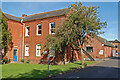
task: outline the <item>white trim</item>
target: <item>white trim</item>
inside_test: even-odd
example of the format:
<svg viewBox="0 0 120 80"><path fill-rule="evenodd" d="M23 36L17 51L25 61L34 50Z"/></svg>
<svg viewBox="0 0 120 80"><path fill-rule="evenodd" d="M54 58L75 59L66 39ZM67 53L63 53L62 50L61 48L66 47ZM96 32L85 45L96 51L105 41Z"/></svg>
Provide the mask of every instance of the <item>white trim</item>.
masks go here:
<svg viewBox="0 0 120 80"><path fill-rule="evenodd" d="M41 57L41 44L36 44L36 56L37 56ZM40 45L40 54L38 56L37 53L37 46Z"/></svg>
<svg viewBox="0 0 120 80"><path fill-rule="evenodd" d="M55 48L53 47L50 49L49 47L49 57L55 57Z"/></svg>
<svg viewBox="0 0 120 80"><path fill-rule="evenodd" d="M104 44L101 45L104 46Z"/></svg>
<svg viewBox="0 0 120 80"><path fill-rule="evenodd" d="M49 34L55 34L55 33L51 33L51 23L53 23L53 22L49 23ZM54 22L55 23L55 22Z"/></svg>
<svg viewBox="0 0 120 80"><path fill-rule="evenodd" d="M29 46L30 45L28 44L25 45L25 52L25 56L29 56L29 47L28 47L28 52L26 54L26 51L27 47L26 46Z"/></svg>
<svg viewBox="0 0 120 80"><path fill-rule="evenodd" d="M37 35L38 36L42 35L42 34L38 34L38 25L41 25L41 33L42 33L42 25L41 24L37 24L36 36Z"/></svg>
<svg viewBox="0 0 120 80"><path fill-rule="evenodd" d="M27 27L31 28L29 27L31 26L26 26L25 29L25 36L29 36L28 33L30 31L27 31ZM26 32L27 32L27 33L26 34Z"/></svg>

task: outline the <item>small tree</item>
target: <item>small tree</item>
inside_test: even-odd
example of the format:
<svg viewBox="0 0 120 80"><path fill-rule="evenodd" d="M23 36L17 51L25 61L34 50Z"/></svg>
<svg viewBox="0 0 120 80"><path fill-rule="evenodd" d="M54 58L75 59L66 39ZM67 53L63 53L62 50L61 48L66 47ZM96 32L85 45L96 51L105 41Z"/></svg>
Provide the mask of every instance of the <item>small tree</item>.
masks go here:
<svg viewBox="0 0 120 80"><path fill-rule="evenodd" d="M4 49L4 55L5 57L8 50L9 45L12 41L12 37L10 31L10 29L8 29L7 21L2 12L1 11L0 9L0 15L1 13L0 18L1 16L0 21L0 26L2 29L2 36L1 34L2 41L0 43L2 43L2 49Z"/></svg>

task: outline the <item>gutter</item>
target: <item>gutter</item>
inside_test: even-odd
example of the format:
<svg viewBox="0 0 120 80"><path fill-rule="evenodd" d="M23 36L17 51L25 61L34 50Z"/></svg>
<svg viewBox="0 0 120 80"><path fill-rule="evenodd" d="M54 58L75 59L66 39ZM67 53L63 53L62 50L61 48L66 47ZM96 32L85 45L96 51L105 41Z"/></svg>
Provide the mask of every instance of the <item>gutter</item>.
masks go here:
<svg viewBox="0 0 120 80"><path fill-rule="evenodd" d="M23 19L21 19L21 24L23 24L23 35L22 46L22 58L23 60L24 48L24 33L25 23L23 23Z"/></svg>

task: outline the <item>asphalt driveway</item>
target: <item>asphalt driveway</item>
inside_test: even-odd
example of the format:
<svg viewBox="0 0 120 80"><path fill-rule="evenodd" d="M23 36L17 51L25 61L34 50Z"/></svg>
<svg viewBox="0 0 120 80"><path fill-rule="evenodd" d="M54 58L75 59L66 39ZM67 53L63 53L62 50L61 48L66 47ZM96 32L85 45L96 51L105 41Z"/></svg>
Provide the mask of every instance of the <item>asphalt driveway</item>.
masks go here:
<svg viewBox="0 0 120 80"><path fill-rule="evenodd" d="M112 58L108 60L106 60L100 63L98 63L93 66L89 66L83 69L78 69L77 71L68 73L67 74L59 75L49 80L57 80L59 78L63 79L61 78L68 78L66 79L70 78L68 79L77 78L120 78L119 75L120 77L120 57L115 57L113 58Z"/></svg>

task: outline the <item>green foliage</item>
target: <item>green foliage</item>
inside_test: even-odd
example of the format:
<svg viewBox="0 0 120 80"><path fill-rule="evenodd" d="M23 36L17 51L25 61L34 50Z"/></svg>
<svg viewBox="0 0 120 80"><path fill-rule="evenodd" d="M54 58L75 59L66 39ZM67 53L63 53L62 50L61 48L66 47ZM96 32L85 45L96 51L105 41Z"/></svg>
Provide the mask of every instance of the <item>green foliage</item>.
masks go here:
<svg viewBox="0 0 120 80"><path fill-rule="evenodd" d="M6 58L5 59L5 64L10 63L10 59Z"/></svg>
<svg viewBox="0 0 120 80"><path fill-rule="evenodd" d="M30 60L27 60L26 63L30 63Z"/></svg>
<svg viewBox="0 0 120 80"><path fill-rule="evenodd" d="M57 50L62 51L64 52L66 47L69 46L74 50L79 49L80 52L81 50L81 57L83 61L83 55L82 50L83 44L87 44L90 39L91 42L91 38L93 38L99 34L101 34L105 32L101 30L101 29L106 27L107 23L105 22L101 22L101 20L99 16L98 17L98 13L97 9L100 7L95 7L91 6L91 7L84 6L83 7L81 2L73 4L72 4L70 8L68 9L70 9L69 13L68 13L66 18L65 21L64 21L60 24L59 25L58 27L57 25L57 29L54 36L48 35L50 36L46 36L48 37L46 38L48 42L47 42L45 46L46 48L55 47L56 49ZM84 64L83 62L82 64Z"/></svg>
<svg viewBox="0 0 120 80"><path fill-rule="evenodd" d="M6 19L1 11L0 9L0 32L2 28L2 33L0 33L0 37L1 39L0 43L2 43L2 47L4 50L4 55L5 57L8 50L8 48L12 41L12 36L11 35L13 34L10 33L10 29L8 29L7 19Z"/></svg>
<svg viewBox="0 0 120 80"><path fill-rule="evenodd" d="M21 62L24 63L24 59L21 59Z"/></svg>

